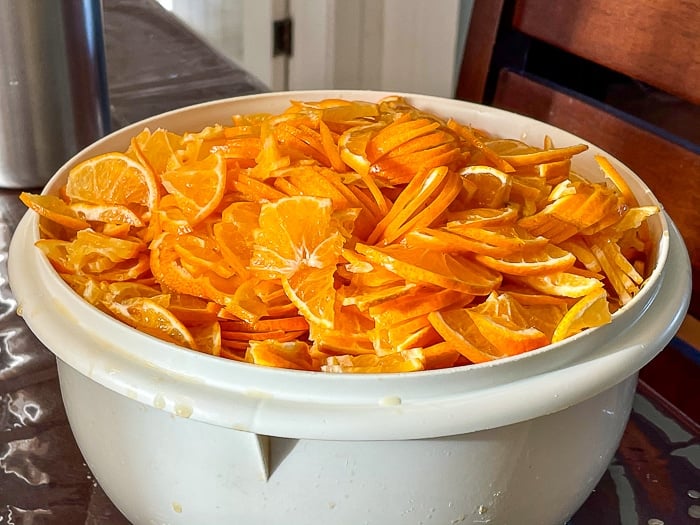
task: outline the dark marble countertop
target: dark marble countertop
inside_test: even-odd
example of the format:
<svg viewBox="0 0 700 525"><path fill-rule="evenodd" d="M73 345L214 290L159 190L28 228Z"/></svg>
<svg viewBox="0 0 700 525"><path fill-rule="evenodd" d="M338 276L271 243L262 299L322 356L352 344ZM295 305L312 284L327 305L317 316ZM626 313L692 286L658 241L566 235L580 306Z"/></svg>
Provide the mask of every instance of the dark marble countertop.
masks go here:
<svg viewBox="0 0 700 525"><path fill-rule="evenodd" d="M94 480L75 443L64 412L53 355L40 344L16 314L17 305L7 282L7 256L10 238L24 210L16 191L0 190L0 524L30 525L49 524L71 525L128 524ZM208 46L177 19L151 0L103 0L107 61L113 129L171 109L204 101L266 91L267 87L243 69ZM641 381L630 420L615 458L592 495L571 520L569 525L700 525L700 440L697 423Z"/></svg>

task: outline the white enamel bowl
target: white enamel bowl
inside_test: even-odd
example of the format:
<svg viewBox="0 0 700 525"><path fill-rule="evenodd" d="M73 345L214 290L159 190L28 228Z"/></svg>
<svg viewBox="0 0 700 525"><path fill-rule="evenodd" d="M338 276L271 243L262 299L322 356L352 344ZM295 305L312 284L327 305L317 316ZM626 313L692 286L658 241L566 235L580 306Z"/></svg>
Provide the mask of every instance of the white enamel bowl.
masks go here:
<svg viewBox="0 0 700 525"><path fill-rule="evenodd" d="M362 524L477 523L562 524L592 492L616 450L629 415L639 369L660 352L676 331L689 302L690 264L680 235L664 212L650 221L657 244L653 274L636 298L614 315L613 323L525 355L483 365L410 374L380 375L331 375L264 368L228 361L175 347L127 327L84 302L59 277L33 244L38 239L37 216L28 212L13 237L9 263L11 284L28 326L57 357L62 393L70 424L87 464L114 504L135 524ZM55 192L64 181L70 167L86 157L127 147L129 139L145 126L180 132L198 130L215 122L228 123L232 113L279 112L292 100L316 100L330 97L375 100L387 94L374 92L319 91L266 94L213 102L160 115L121 130L92 145L62 167L47 185L46 192ZM416 106L506 136L538 144L549 134L557 146L585 142L543 123L495 109L454 100L405 95ZM648 188L626 167L613 159L642 204L657 203ZM592 155L601 151L593 146L574 161L575 170L591 179L601 179Z"/></svg>

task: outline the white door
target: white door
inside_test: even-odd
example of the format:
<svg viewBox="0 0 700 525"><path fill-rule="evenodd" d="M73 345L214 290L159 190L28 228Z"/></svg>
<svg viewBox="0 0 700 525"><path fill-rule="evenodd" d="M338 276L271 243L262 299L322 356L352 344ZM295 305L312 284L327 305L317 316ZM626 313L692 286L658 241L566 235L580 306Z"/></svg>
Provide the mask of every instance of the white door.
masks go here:
<svg viewBox="0 0 700 525"><path fill-rule="evenodd" d="M274 90L323 89L367 89L412 92L449 97L453 96L461 51L461 33L465 32L473 0L159 0L222 52L235 60ZM275 21L291 19L291 56L275 53Z"/></svg>

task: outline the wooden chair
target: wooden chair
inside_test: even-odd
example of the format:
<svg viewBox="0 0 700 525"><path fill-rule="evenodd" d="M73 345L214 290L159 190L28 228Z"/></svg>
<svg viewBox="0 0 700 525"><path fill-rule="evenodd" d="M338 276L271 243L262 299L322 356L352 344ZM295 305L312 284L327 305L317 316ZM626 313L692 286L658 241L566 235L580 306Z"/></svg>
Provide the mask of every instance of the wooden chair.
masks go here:
<svg viewBox="0 0 700 525"><path fill-rule="evenodd" d="M697 327L700 314L700 116L700 0L615 0L474 0L456 92L456 98L493 105L542 120L569 131L603 148L629 166L648 184L681 231L690 255L693 271L693 291L689 318L691 327ZM697 380L697 368L689 378ZM658 376L670 373L665 368ZM648 374L656 373L650 365Z"/></svg>

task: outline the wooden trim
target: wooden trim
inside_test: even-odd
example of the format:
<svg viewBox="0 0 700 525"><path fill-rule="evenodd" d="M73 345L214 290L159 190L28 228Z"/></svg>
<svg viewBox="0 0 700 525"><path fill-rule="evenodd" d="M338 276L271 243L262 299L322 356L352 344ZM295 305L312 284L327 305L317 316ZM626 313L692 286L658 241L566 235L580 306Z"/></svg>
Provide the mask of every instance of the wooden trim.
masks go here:
<svg viewBox="0 0 700 525"><path fill-rule="evenodd" d="M455 95L458 99L476 102L483 102L484 94L500 20L503 7L503 0L474 0L468 32L466 39Z"/></svg>
<svg viewBox="0 0 700 525"><path fill-rule="evenodd" d="M511 71L503 70L500 75L494 105L544 121L575 134L599 146L627 165L642 178L661 202L681 231L690 255L694 273L693 280L694 298L700 297L700 230L697 226L700 222L700 210L697 205L697 197L700 193L700 155L659 136L593 104ZM697 300L690 310L697 316Z"/></svg>
<svg viewBox="0 0 700 525"><path fill-rule="evenodd" d="M641 81L696 104L700 103L700 54L697 50L700 39L700 3L696 1L660 2L656 0L577 0L517 0L512 26L528 35Z"/></svg>

